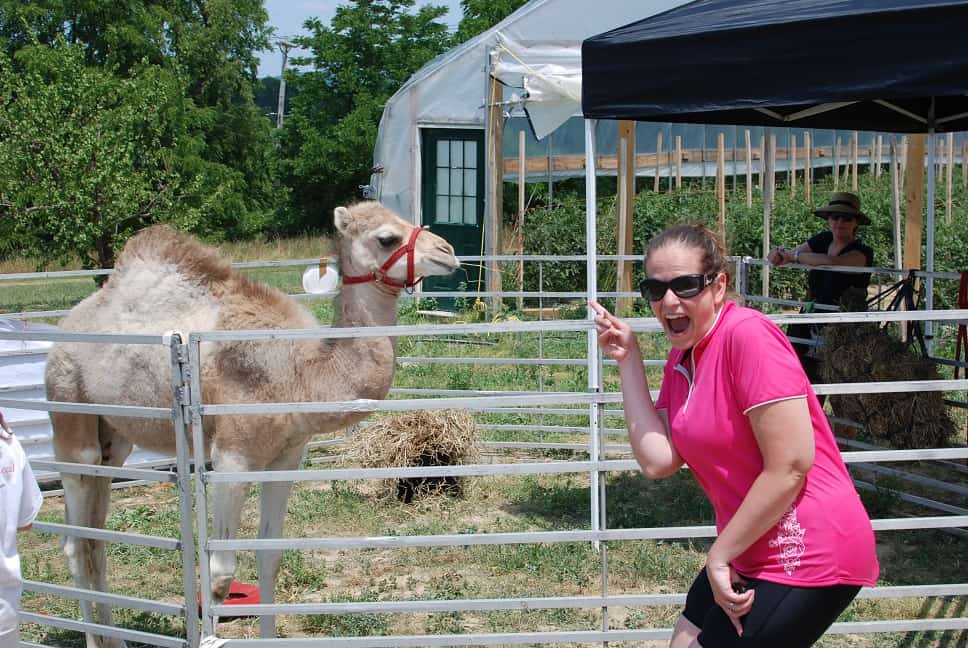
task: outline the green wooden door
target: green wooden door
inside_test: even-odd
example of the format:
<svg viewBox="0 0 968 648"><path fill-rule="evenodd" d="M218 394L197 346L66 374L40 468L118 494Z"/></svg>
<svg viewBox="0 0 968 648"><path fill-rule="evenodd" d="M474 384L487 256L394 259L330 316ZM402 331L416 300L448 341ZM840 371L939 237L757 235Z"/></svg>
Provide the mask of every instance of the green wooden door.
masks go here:
<svg viewBox="0 0 968 648"><path fill-rule="evenodd" d="M458 257L482 255L482 228L484 209L484 131L469 129L423 129L422 134L423 158L422 175L423 179L422 204L423 224L452 244ZM424 291L442 290L451 291L465 289L472 294L477 292L480 268L472 262L446 277L429 277L423 283ZM441 306L453 307L453 299L439 299Z"/></svg>

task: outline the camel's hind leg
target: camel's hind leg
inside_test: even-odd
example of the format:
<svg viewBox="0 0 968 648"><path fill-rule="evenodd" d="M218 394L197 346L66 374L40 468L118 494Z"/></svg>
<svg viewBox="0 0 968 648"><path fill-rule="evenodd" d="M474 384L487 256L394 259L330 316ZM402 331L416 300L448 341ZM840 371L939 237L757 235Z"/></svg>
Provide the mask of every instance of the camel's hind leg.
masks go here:
<svg viewBox="0 0 968 648"><path fill-rule="evenodd" d="M55 455L58 461L99 465L122 465L131 450L131 444L114 434L97 416L65 413L50 413L54 432ZM66 524L94 528L104 528L107 515L110 495L110 478L71 474L62 474L65 505ZM104 542L67 536L64 542L64 550L77 587L107 592L106 567ZM111 609L107 604L94 605L87 601L80 601L84 621L112 626ZM116 648L124 646L123 641L87 634L87 648Z"/></svg>
<svg viewBox="0 0 968 648"><path fill-rule="evenodd" d="M292 482L264 482L261 490L259 538L283 538L284 523ZM257 557L260 594L260 602L270 604L275 602L275 586L282 554L282 550L260 551ZM284 454L266 468L268 470L295 470L301 466L305 452L305 446L297 446L287 450ZM275 616L261 616L260 621L260 638L275 638Z"/></svg>

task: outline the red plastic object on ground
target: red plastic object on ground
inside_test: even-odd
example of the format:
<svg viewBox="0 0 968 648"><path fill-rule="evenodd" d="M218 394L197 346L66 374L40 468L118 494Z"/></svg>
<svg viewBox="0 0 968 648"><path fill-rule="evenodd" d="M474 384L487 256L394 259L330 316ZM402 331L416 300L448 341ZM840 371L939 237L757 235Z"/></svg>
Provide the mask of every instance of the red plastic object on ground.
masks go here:
<svg viewBox="0 0 968 648"><path fill-rule="evenodd" d="M249 584L233 581L230 586L229 592L223 604L226 605L252 605L260 603L260 597L258 585L253 584ZM239 615L228 613L219 616L223 618L248 616L250 615ZM201 593L198 596L199 609L201 609Z"/></svg>

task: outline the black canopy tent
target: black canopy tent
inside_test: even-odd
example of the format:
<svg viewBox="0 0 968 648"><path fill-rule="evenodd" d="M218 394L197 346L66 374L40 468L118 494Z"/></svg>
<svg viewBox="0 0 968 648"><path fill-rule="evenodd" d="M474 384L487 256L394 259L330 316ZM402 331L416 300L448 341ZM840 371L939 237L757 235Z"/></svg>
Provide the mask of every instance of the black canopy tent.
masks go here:
<svg viewBox="0 0 968 648"><path fill-rule="evenodd" d="M956 131L968 129L968 55L963 28L968 24L968 0L700 0L584 40L582 51L582 108L587 118L807 127L898 132Z"/></svg>
<svg viewBox="0 0 968 648"><path fill-rule="evenodd" d="M587 119L656 121L885 131L903 133L929 133L968 130L968 48L964 41L964 26L968 24L968 0L699 0L584 40L582 48L582 110ZM934 145L928 148L927 271L933 271L934 226ZM933 307L933 280L928 276L927 308Z"/></svg>

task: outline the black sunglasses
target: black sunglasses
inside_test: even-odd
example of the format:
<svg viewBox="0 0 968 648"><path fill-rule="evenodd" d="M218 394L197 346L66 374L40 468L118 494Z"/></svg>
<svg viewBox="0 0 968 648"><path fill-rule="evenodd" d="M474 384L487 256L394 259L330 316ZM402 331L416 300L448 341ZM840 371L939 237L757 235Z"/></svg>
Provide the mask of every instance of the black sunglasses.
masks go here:
<svg viewBox="0 0 968 648"><path fill-rule="evenodd" d="M851 221L856 220L855 215L845 213L827 212L827 218L833 220L840 220Z"/></svg>
<svg viewBox="0 0 968 648"><path fill-rule="evenodd" d="M670 288L679 298L691 298L702 292L706 286L710 285L718 273L714 273L710 275L698 274L687 274L676 277L668 281L664 281L652 278L646 278L641 281L639 286L642 297L651 301L661 301Z"/></svg>

